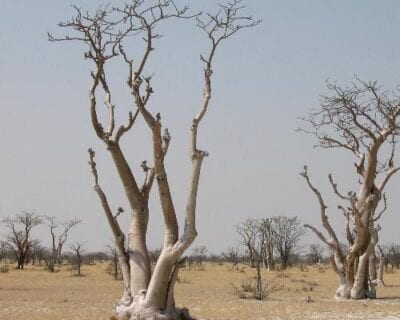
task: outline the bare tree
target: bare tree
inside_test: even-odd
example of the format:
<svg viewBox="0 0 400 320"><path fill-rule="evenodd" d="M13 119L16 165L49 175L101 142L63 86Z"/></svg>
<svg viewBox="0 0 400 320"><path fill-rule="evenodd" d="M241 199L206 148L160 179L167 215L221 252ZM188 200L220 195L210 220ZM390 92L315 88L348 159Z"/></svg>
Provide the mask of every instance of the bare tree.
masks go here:
<svg viewBox="0 0 400 320"><path fill-rule="evenodd" d="M110 245L107 245L107 248L110 254L111 259L112 273L114 280L118 280L119 278L120 270L118 257L118 253L115 247Z"/></svg>
<svg viewBox="0 0 400 320"><path fill-rule="evenodd" d="M204 245L199 245L201 246L197 246L192 249L192 257L195 263L199 266L203 266L203 263L207 256L207 247Z"/></svg>
<svg viewBox="0 0 400 320"><path fill-rule="evenodd" d="M197 143L199 126L208 108L211 97L211 82L213 71L213 61L217 49L223 41L229 38L242 29L254 26L258 23L250 17L241 15L242 5L241 0L234 0L226 5L220 5L218 14L190 15L187 6L180 10L172 0L155 1L132 0L120 8L100 8L93 15L75 7L77 15L70 20L59 24L60 27L74 30L74 35L57 38L49 35L50 41L78 41L86 45L85 58L93 62L92 83L90 90L90 108L92 124L97 135L105 144L112 157L125 191L132 215L128 240L128 250L125 249L125 237L119 226L117 217L121 210L114 216L105 194L100 186L94 155L94 151L90 150L90 164L95 181L94 188L98 195L115 238L119 259L124 281L124 294L116 310L119 319L130 318L134 319L157 318L168 319L189 318L187 311L176 309L174 299L174 287L182 256L194 240L197 234L195 223L196 200L202 163L208 153L199 149ZM178 225L164 162L171 138L168 130L162 131L161 114L152 114L148 107L153 92L151 76L146 76L145 71L152 53L155 49L154 44L161 35L156 32L162 23L175 18L194 18L199 28L205 32L212 45L207 55L202 55L201 60L204 64L204 95L200 111L192 121L191 156L193 167L185 218L184 232L179 238ZM152 134L153 154L153 166L149 167L146 162L141 163L145 174L144 183L140 186L124 155L120 145L120 140L127 131L131 130L139 114L143 117ZM129 114L127 125L116 126L111 90L107 80L107 65L119 57L126 63L128 74L127 84L137 109ZM149 196L154 180L157 181L165 228L163 249L152 274L146 242L147 225L149 213L148 204ZM133 40L135 36L145 41L143 55L132 61L125 47L127 41ZM101 124L98 115L96 95L100 89L104 92L109 115L109 122L107 126Z"/></svg>
<svg viewBox="0 0 400 320"><path fill-rule="evenodd" d="M311 184L306 167L301 174L317 197L320 205L320 215L323 226L328 233L329 238L313 226L307 225L333 252L332 262L340 278L340 286L336 293L337 298L347 298L360 299L365 298L369 295L368 280L368 269L369 257L376 244L373 235L375 231L374 223L382 214L377 212L378 205L383 196L383 191L391 177L400 170L395 164L395 148L399 134L400 100L396 94L384 91L374 82L364 82L358 79L351 87L343 88L334 83L328 83L328 88L333 94L322 97L321 109L311 112L304 120L307 127L301 130L313 134L317 139L317 146L324 148L342 149L351 153L355 158L355 168L360 184L358 192L351 191L346 194L342 193L330 174L329 179L335 194L347 204L337 207L345 215L347 223L346 233L350 246L348 253L341 251L337 236L328 219L326 212L327 208L319 191ZM354 225L355 233L351 230Z"/></svg>
<svg viewBox="0 0 400 320"><path fill-rule="evenodd" d="M320 263L323 257L323 252L324 250L322 246L318 244L311 244L309 247L309 251L308 255L310 258L312 264L316 264Z"/></svg>
<svg viewBox="0 0 400 320"><path fill-rule="evenodd" d="M86 250L83 247L84 244L82 243L77 242L77 243L70 245L70 248L73 252L74 259L73 259L77 272L76 276L81 276L81 268L83 260L83 254Z"/></svg>
<svg viewBox="0 0 400 320"><path fill-rule="evenodd" d="M23 269L26 262L27 257L33 241L31 238L31 232L33 228L42 223L41 217L32 212L25 211L20 214L18 214L14 217L7 217L1 221L10 231L9 235L6 238L5 244L8 250L12 251L16 259L18 269Z"/></svg>
<svg viewBox="0 0 400 320"><path fill-rule="evenodd" d="M258 225L256 220L252 219L248 219L240 224L236 226L236 229L241 238L242 245L246 248L249 260L250 267L256 267L256 256L257 246L256 246L258 230Z"/></svg>
<svg viewBox="0 0 400 320"><path fill-rule="evenodd" d="M297 217L276 216L272 218L273 228L273 239L274 247L280 257L281 261L281 265L282 269L286 269L288 266L290 256L293 254L298 245L301 238L304 234L304 229L299 218Z"/></svg>
<svg viewBox="0 0 400 320"><path fill-rule="evenodd" d="M73 227L80 223L80 220L74 219L67 220L61 223L61 229L57 234L57 230L59 226L56 221L56 217L52 216L45 216L44 219L49 229L51 240L51 246L47 256L45 260L47 268L51 272L55 272L55 267L57 263L61 266L61 256L63 247L67 240L69 232Z"/></svg>
<svg viewBox="0 0 400 320"><path fill-rule="evenodd" d="M236 266L239 262L239 252L238 248L230 247L228 248L227 249L225 253L224 251L221 255L227 262L232 263L233 266Z"/></svg>
<svg viewBox="0 0 400 320"><path fill-rule="evenodd" d="M258 236L260 243L260 247L263 252L262 254L265 266L267 270L271 271L275 269L274 248L274 239L273 218L263 218L258 221Z"/></svg>
<svg viewBox="0 0 400 320"><path fill-rule="evenodd" d="M390 262L392 271L395 266L398 270L400 267L400 245L395 243L393 243L389 245L387 249L388 253L387 252L388 260Z"/></svg>

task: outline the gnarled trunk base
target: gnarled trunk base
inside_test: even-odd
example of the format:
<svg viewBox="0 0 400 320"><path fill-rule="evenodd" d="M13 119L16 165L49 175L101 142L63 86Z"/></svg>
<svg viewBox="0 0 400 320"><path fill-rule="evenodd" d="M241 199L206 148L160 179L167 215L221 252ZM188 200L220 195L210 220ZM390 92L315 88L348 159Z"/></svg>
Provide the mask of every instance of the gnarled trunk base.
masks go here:
<svg viewBox="0 0 400 320"><path fill-rule="evenodd" d="M115 308L116 315L115 319L120 320L196 320L190 316L188 309L184 308L180 309L179 308L175 308L166 312L159 310L145 304L143 297L139 297L134 300L131 305L127 306L120 305Z"/></svg>
<svg viewBox="0 0 400 320"><path fill-rule="evenodd" d="M350 299L350 296L352 285L348 283L341 283L336 291L335 298L337 300L341 300Z"/></svg>

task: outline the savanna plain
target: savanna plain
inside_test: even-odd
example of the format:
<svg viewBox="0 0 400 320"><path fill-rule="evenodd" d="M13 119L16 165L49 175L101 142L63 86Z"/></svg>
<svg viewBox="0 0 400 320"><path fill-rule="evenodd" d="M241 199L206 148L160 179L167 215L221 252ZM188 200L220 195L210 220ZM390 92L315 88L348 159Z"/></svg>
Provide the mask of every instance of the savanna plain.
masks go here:
<svg viewBox="0 0 400 320"><path fill-rule="evenodd" d="M396 270L385 274L386 287L377 288L377 299L357 301L335 301L333 297L337 284L337 275L327 266L292 267L285 271L262 271L262 276L268 282L275 284L276 290L264 301L241 299L235 294L235 288L245 279L255 276L256 270L243 266L233 266L227 263L221 264L208 263L202 268L183 268L180 272L179 281L176 287L176 301L178 305L187 307L197 319L218 320L253 319L257 320L304 319L384 319L393 320L400 319L400 271ZM83 276L79 277L74 276L67 266L54 273L46 272L43 267L27 266L25 270L10 269L8 273L0 273L0 319L31 320L109 320L112 315L112 306L120 298L122 283L113 279L106 271L108 264L99 262L94 265L87 265L82 268Z"/></svg>

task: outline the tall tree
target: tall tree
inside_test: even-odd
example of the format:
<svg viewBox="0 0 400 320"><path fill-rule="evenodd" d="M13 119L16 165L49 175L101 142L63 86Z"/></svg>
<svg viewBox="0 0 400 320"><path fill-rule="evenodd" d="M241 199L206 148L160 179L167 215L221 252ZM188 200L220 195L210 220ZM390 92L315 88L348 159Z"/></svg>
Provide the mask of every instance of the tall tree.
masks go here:
<svg viewBox="0 0 400 320"><path fill-rule="evenodd" d="M6 238L5 244L8 250L12 251L16 259L18 269L23 269L29 252L34 241L31 238L31 233L32 229L42 223L41 217L32 212L25 211L20 214L18 214L14 217L7 217L1 221L10 231L9 235Z"/></svg>
<svg viewBox="0 0 400 320"><path fill-rule="evenodd" d="M383 196L383 191L391 177L400 170L395 164L395 148L400 131L399 119L400 115L400 100L397 94L382 90L375 82L364 82L357 79L352 86L343 88L335 83L328 83L328 88L332 94L323 97L320 109L313 111L304 119L306 126L302 130L315 136L317 140L317 146L330 149L341 149L351 153L355 159L355 169L360 186L358 192L351 191L346 194L342 193L330 174L329 180L336 195L347 204L337 207L346 217L346 232L350 247L347 253L342 250L337 236L328 219L326 211L327 207L320 192L312 185L306 166L301 174L317 197L320 205L320 215L323 226L328 234L328 237L313 226L307 225L331 250L333 254L332 263L340 278L340 285L336 293L336 298L355 299L361 299L369 297L368 276L368 265L369 257L376 244L374 240L375 224L381 213L377 212L377 207ZM354 225L355 233L351 230Z"/></svg>
<svg viewBox="0 0 400 320"><path fill-rule="evenodd" d="M220 5L218 14L190 15L187 6L181 9L171 0L131 0L121 7L113 8L101 8L92 14L75 7L76 15L71 20L59 23L60 27L74 30L74 35L57 38L49 35L50 41L77 41L86 45L85 58L93 62L92 83L90 90L90 109L92 125L99 139L104 142L113 159L130 206L131 214L128 241L128 251L125 247L125 236L120 227L117 218L121 209L114 215L107 198L100 185L93 150L89 149L90 163L95 182L94 188L98 195L110 226L114 235L124 282L124 294L115 310L119 319L137 319L158 318L167 319L190 318L187 311L175 308L174 285L182 256L194 240L197 234L195 220L197 194L202 163L208 153L198 148L198 129L208 108L211 97L211 82L213 71L213 62L217 49L221 43L242 29L254 26L259 22L241 14L243 6L241 0L234 0L226 5ZM204 66L204 88L203 101L199 112L193 119L191 129L191 160L193 165L183 233L179 236L176 214L164 161L166 157L171 137L167 129L162 130L161 114L153 114L149 109L149 103L154 92L151 77L146 75L148 63L155 48L154 44L161 35L157 31L163 23L177 18L186 19L195 19L199 28L205 32L210 42L210 49L207 55L200 55ZM152 135L153 159L152 168L143 162L142 167L146 175L144 183L140 186L120 146L120 140L134 125L136 118L140 115L144 119ZM129 113L128 124L116 127L113 101L107 77L107 69L109 62L119 58L126 63L128 76L127 84L135 105L136 109ZM146 241L146 236L149 213L148 200L155 179L157 183L165 227L163 249L152 273ZM109 123L105 126L100 122L97 107L97 95L101 89L105 95L105 101L109 114ZM141 56L132 60L128 51L127 42L136 39L144 39L144 50Z"/></svg>

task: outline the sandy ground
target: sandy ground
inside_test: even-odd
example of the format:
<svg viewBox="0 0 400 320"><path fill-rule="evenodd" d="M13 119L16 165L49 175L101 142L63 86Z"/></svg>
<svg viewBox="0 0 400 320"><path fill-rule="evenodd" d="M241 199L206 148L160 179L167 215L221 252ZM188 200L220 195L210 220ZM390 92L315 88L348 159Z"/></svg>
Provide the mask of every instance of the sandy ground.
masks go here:
<svg viewBox="0 0 400 320"><path fill-rule="evenodd" d="M237 270L227 265L207 265L204 270L181 270L179 283L176 288L177 305L188 307L192 314L199 319L210 320L236 320L253 319L257 320L308 319L333 319L337 320L348 319L377 319L400 320L400 271L385 275L386 287L378 289L378 300L335 302L333 298L337 283L337 276L328 268L310 268L302 271L294 267L283 274L279 272L264 272L265 277L280 284L282 289L272 294L268 301L241 300L234 293L232 285L239 285L241 279L254 275L254 269ZM0 273L0 320L107 320L111 314L111 306L120 298L122 282L113 280L106 272L106 263L83 267L84 277L75 277L65 268L58 272L51 274L38 267L29 267L22 271L10 269L9 273Z"/></svg>

